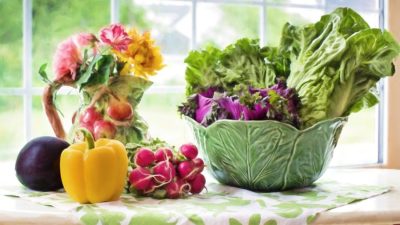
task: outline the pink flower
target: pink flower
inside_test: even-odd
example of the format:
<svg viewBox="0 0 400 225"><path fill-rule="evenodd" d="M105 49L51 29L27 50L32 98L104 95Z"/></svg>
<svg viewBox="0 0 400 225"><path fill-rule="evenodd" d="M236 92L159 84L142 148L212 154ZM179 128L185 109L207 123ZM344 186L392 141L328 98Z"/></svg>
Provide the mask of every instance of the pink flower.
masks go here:
<svg viewBox="0 0 400 225"><path fill-rule="evenodd" d="M77 70L82 63L82 59L80 50L73 40L73 38L69 38L59 44L55 53L53 60L53 69L55 73L55 80L61 82L66 83L70 83L76 79Z"/></svg>
<svg viewBox="0 0 400 225"><path fill-rule="evenodd" d="M90 33L80 33L78 34L73 36L72 38L75 44L80 48L88 46L93 46L93 45L97 40L97 39L94 34Z"/></svg>
<svg viewBox="0 0 400 225"><path fill-rule="evenodd" d="M103 28L100 32L100 38L102 42L109 45L116 50L121 51L126 50L131 42L132 41L130 37L128 35L123 26L119 24L113 24L106 28Z"/></svg>

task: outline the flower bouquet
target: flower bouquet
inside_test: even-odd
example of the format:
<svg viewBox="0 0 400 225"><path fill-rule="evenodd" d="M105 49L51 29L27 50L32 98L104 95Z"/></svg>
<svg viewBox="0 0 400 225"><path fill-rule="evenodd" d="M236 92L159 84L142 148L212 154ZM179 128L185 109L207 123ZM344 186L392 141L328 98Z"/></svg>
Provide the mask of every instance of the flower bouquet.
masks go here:
<svg viewBox="0 0 400 225"><path fill-rule="evenodd" d="M138 196L148 196L156 198L179 198L194 194L199 194L205 187L206 180L202 173L204 166L203 160L197 156L198 151L195 145L188 143L181 145L179 150L163 141L149 137L147 133L148 128L145 122L135 111L145 91L152 83L148 78L164 67L160 49L155 45L148 32L141 34L134 29L127 30L121 25L115 24L100 30L99 38L89 33L83 33L72 36L59 45L55 54L53 66L55 77L51 82L46 73L44 64L40 69L39 73L44 81L48 84L44 91L43 102L47 116L58 138L48 137L37 138L27 144L22 153L38 148L43 152L51 151L54 159L35 162L21 157L16 165L25 165L25 163L55 165L51 171L39 170L32 173L26 173L33 165L29 165L18 171L17 175L22 183L28 187L37 190L56 190L63 187L72 199L80 203L93 203L116 200L124 190ZM67 138L54 102L56 95L62 86L68 86L78 89L82 101L72 119L73 125ZM41 176L52 173L58 178L56 183ZM47 143L53 143L52 148L44 148ZM26 158L30 158L32 153L27 153ZM103 185L106 180L106 185L99 189L99 185ZM55 183L49 188L47 183ZM68 139L67 143L59 138Z"/></svg>
<svg viewBox="0 0 400 225"><path fill-rule="evenodd" d="M209 47L203 50L191 52L186 59L187 100L179 108L191 127L198 145L203 152L207 165L214 177L222 183L259 191L274 191L307 186L311 184L323 174L331 159L342 128L348 115L364 108L373 107L378 101L375 86L380 79L394 74L394 67L392 62L400 52L400 46L387 31L371 28L360 15L348 8L339 8L329 14L321 17L320 21L303 26L295 26L288 23L283 27L280 45L276 47L268 46L260 47L258 40L242 39L222 50L214 47Z"/></svg>
<svg viewBox="0 0 400 225"><path fill-rule="evenodd" d="M155 46L149 32L140 33L135 29L125 29L122 25L114 24L100 30L98 37L90 33L82 33L75 35L60 43L54 56L53 65L55 76L51 82L45 71L46 64L42 65L39 72L43 80L47 83L43 96L43 104L48 118L57 137L73 141L78 128L83 127L90 131L96 139L103 137L117 139L124 143L141 141L147 134L147 126L145 122L136 111L136 107L140 102L145 90L153 83L147 78L154 75L164 66L162 57L159 47ZM78 89L82 100L72 119L73 125L67 138L58 114L55 102L57 91L63 86L68 86Z"/></svg>

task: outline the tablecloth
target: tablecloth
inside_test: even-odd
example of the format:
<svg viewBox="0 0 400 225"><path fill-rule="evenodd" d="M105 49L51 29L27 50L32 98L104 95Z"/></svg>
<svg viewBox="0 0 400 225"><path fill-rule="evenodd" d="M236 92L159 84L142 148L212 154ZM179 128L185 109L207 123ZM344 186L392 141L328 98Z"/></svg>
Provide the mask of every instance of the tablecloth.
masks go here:
<svg viewBox="0 0 400 225"><path fill-rule="evenodd" d="M347 184L334 181L321 181L310 187L294 190L281 192L259 193L214 183L208 184L207 189L202 194L174 200L168 199L159 200L145 197L136 197L126 194L122 195L119 201L103 203L81 205L70 200L65 192L35 192L22 187L6 190L0 190L1 194L30 200L39 204L57 208L65 211L76 217L82 224L89 225L215 225L283 225L289 224L298 225L309 224L314 220L318 213L378 195L389 191L391 187Z"/></svg>

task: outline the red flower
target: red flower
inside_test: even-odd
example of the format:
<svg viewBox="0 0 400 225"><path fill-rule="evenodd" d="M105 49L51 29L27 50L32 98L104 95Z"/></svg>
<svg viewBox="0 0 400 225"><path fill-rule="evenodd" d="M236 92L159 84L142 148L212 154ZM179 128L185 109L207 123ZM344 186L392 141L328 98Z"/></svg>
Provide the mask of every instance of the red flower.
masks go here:
<svg viewBox="0 0 400 225"><path fill-rule="evenodd" d="M100 31L100 38L102 42L109 45L113 48L118 51L123 51L127 49L132 40L130 38L122 25L118 24L113 24L108 27L104 28Z"/></svg>

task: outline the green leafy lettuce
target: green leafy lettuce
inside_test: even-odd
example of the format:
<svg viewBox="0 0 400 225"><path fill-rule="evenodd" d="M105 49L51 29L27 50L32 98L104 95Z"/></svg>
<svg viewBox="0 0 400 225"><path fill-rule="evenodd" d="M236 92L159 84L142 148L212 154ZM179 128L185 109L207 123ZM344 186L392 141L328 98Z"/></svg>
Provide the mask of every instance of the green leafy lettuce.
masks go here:
<svg viewBox="0 0 400 225"><path fill-rule="evenodd" d="M251 39L245 38L239 40L235 43L228 46L223 50L218 49L210 46L200 51L191 51L185 61L187 65L186 74L187 87L186 92L187 96L201 92L211 87L217 87L227 91L232 91L235 86L239 84L245 84L257 88L264 88L274 84L276 75L272 63L266 63L265 56L267 50L262 50L257 39Z"/></svg>
<svg viewBox="0 0 400 225"><path fill-rule="evenodd" d="M212 47L199 51L192 51L186 59L187 67L186 73L187 89L187 95L199 94L210 88L222 89L230 94L235 94L235 87L239 85L246 85L253 88L266 88L275 84L280 78L286 80L288 87L294 89L298 93L301 105L300 118L301 128L306 128L320 121L337 117L344 117L352 113L379 103L376 91L376 84L380 79L394 74L394 66L392 62L400 52L400 46L388 32L378 29L370 28L361 16L351 9L347 8L339 8L331 13L321 17L320 21L303 26L295 26L288 23L283 28L280 45L276 47L266 46L260 48L258 40L246 39L241 39L222 50Z"/></svg>
<svg viewBox="0 0 400 225"><path fill-rule="evenodd" d="M280 51L290 55L290 74L287 81L288 86L296 89L302 103L300 115L304 127L310 126L321 120L348 115L353 112L375 105L378 101L375 91L376 84L381 78L395 74L392 62L400 51L399 45L388 32L370 28L366 22L355 12L348 8L339 8L330 14L323 16L318 23L298 27L286 23L284 28L280 47Z"/></svg>

